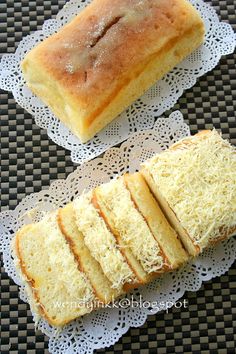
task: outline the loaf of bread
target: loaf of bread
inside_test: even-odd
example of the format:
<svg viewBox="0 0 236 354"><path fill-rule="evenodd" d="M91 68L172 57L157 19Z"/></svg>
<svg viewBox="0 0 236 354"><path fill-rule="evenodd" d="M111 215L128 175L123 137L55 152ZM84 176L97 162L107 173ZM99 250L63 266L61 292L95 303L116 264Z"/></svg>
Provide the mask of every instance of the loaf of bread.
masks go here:
<svg viewBox="0 0 236 354"><path fill-rule="evenodd" d="M59 119L83 142L88 141L149 88L195 49L202 44L204 36L204 25L196 9L186 0L94 0L83 11L57 33L46 39L27 54L22 63L23 74L29 87L37 95L48 105Z"/></svg>
<svg viewBox="0 0 236 354"><path fill-rule="evenodd" d="M13 243L16 265L24 282L28 284L29 295L33 310L47 319L50 324L57 326L62 326L71 320L89 312L100 304L107 304L131 289L149 282L162 273L176 268L187 261L188 257L179 240L176 233L168 223L158 204L152 195L144 179L140 173L132 175L126 175L94 189L95 190L83 194L65 207L46 216L41 222L25 226L17 232ZM59 310L56 304L61 304Z"/></svg>
<svg viewBox="0 0 236 354"><path fill-rule="evenodd" d="M133 288L147 283L164 273L176 269L207 247L228 237L236 231L236 150L215 131L206 131L176 143L169 149L155 156L143 164L141 171L133 174L126 174L83 194L65 207L46 215L40 222L25 226L18 231L13 240L13 247L16 266L23 280L27 284L32 310L47 319L51 325L61 326L76 318L113 301Z"/></svg>

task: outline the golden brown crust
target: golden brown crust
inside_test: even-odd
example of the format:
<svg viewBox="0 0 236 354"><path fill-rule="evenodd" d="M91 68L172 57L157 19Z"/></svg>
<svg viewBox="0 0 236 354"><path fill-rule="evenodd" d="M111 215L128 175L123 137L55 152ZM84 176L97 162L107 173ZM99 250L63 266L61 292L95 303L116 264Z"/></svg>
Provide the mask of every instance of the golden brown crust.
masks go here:
<svg viewBox="0 0 236 354"><path fill-rule="evenodd" d="M62 217L61 215L62 209L59 209L58 211L57 218L57 222L61 232L69 246L71 251L75 258L78 264L79 268L80 271L84 272L83 266L79 256L75 251L75 245L74 243L71 239L69 235L68 235L64 226L64 224L62 221Z"/></svg>
<svg viewBox="0 0 236 354"><path fill-rule="evenodd" d="M182 226L176 214L167 201L165 199L165 205L161 197L160 196L160 191L158 191L156 185L155 185L153 177L150 171L145 168L144 168L140 170L141 175L142 174L150 188L153 193L158 201L163 212L170 224L176 231L179 236L181 241L184 248L188 253L189 254L193 256L197 256L200 252L200 247L194 244L193 241L187 232ZM190 245L191 247L186 246L188 245L183 240L187 238L189 242L190 240ZM184 233L184 237L182 237L181 233L176 224L182 229ZM175 219L174 221L173 218L171 214L173 214L173 215Z"/></svg>
<svg viewBox="0 0 236 354"><path fill-rule="evenodd" d="M81 232L77 230L75 218L72 204L68 204L65 208L59 210L57 219L59 227L62 233L70 247L70 249L76 260L79 266L79 270L85 274L91 285L96 298L96 303L98 303L98 307L103 304L108 303L119 294L114 290L112 290L108 293L103 290L108 286L110 289L112 285L103 272L101 267L99 263L93 258L89 250L85 244L80 239L84 237ZM97 287L97 281L94 282L94 275L97 271L100 275L100 280L103 285L103 289ZM69 217L70 223L73 219L76 230L70 229L65 225ZM76 246L75 239L80 237L79 245ZM92 275L90 269L91 266L92 261L93 273ZM88 262L90 263L90 267L88 269Z"/></svg>
<svg viewBox="0 0 236 354"><path fill-rule="evenodd" d="M79 95L81 104L88 105L99 95L109 88L118 78L122 78L123 74L144 61L148 60L160 50L165 50L188 31L195 30L195 25L203 25L188 2L181 0L148 0L138 1L122 0L118 1L102 0L95 0L88 7L69 24L60 31L47 39L34 50L38 57L37 59L45 69L51 75L76 97ZM159 44L156 38L164 38ZM149 47L147 50L147 42Z"/></svg>
<svg viewBox="0 0 236 354"><path fill-rule="evenodd" d="M156 57L160 55L164 52L168 52L180 38L180 36L176 36L170 40L159 50L148 57L147 59L140 63L136 64L132 69L129 76L119 80L117 84L111 92L101 103L98 108L89 114L86 118L85 127L89 127L95 120L98 117L102 114L109 105L118 95L123 88L127 86L130 82L138 77L141 73L145 71L148 66ZM195 31L195 28L189 30L184 33L186 36Z"/></svg>
<svg viewBox="0 0 236 354"><path fill-rule="evenodd" d="M103 0L95 0L87 7L70 23L63 28L57 33L48 38L27 54L22 64L22 69L29 87L47 103L58 117L77 135L79 135L83 142L90 138L107 124L133 101L192 51L202 43L204 35L204 25L199 15L192 5L186 0L121 0L117 1ZM132 89L128 100L125 90L142 75L146 74L145 84L139 83L136 91ZM155 60L155 67L161 67L159 71L153 70L152 64ZM166 59L171 51L170 58Z"/></svg>
<svg viewBox="0 0 236 354"><path fill-rule="evenodd" d="M127 174L124 176L126 180L126 184L133 198L136 205L138 204L138 209L139 211L146 221L153 236L158 244L164 259L164 267L159 271L162 272L170 271L177 268L188 260L188 256L184 249L182 244L173 228L170 225L153 192L143 176L140 172L132 174Z"/></svg>
<svg viewBox="0 0 236 354"><path fill-rule="evenodd" d="M189 234L183 226L181 225L181 226L183 229L185 233L185 235L189 240L190 241L191 241L194 248L195 248L195 252L194 256L197 256L200 252L200 247L194 243L192 239ZM174 210L170 207L169 203L167 202L169 207L175 216L176 220L178 220L179 223L181 224Z"/></svg>

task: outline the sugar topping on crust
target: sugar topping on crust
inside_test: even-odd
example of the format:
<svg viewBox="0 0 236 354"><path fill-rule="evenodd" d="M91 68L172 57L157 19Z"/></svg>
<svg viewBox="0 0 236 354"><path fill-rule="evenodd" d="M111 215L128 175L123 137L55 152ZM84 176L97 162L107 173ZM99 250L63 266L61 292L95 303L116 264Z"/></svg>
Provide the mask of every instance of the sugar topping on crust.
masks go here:
<svg viewBox="0 0 236 354"><path fill-rule="evenodd" d="M115 85L116 80L123 77L124 73L138 65L145 65L145 61L161 49L171 40L175 40L195 24L199 25L199 17L195 15L195 11L187 1L171 0L121 0L117 1L103 0L94 0L83 12L82 16L78 16L68 25L37 47L35 53L43 64L46 70L77 96L78 92L84 103L95 99L98 93L102 93L108 88ZM191 12L188 18L188 12L191 8ZM90 95L86 95L89 89Z"/></svg>

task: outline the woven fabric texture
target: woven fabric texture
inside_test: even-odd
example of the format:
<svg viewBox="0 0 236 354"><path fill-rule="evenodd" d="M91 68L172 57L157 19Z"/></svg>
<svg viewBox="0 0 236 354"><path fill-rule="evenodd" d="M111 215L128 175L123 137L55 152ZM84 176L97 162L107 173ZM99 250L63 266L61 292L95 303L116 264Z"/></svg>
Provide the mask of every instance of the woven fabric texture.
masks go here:
<svg viewBox="0 0 236 354"><path fill-rule="evenodd" d="M126 354L135 353L156 353L160 354L171 353L234 354L236 345L236 261L227 274L205 283L197 293L186 293L184 297L188 303L187 308L173 308L167 313L160 313L154 316L150 316L145 324L140 328L132 329L122 337L118 343L107 349L98 350L97 353L122 353ZM47 187L53 180L65 177L77 167L70 161L70 153L61 147L54 144L48 137L45 131L36 126L31 116L15 103L11 93L0 91L0 104L1 118L0 122L1 162L1 197L0 206L1 210L12 209L27 195ZM199 80L193 88L185 92L173 109L180 109L193 134L199 130L215 128L222 131L224 138L228 138L232 143L236 145L236 120L234 111L236 106L236 54L222 58L217 67ZM18 291L17 287L4 271L1 258L1 341L0 350L1 354L14 353L47 353L48 338L35 330L29 307L18 298ZM58 11L64 4L65 0L37 0L33 1L25 0L0 0L0 53L13 53L19 42L24 36L40 28L45 20L55 16ZM236 0L206 0L214 6L221 20L228 22L236 29Z"/></svg>

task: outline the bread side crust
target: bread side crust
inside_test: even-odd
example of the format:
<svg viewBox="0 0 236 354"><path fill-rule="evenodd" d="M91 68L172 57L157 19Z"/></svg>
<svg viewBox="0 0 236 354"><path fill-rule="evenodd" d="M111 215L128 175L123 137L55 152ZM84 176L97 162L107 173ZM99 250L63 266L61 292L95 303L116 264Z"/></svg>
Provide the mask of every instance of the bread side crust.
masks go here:
<svg viewBox="0 0 236 354"><path fill-rule="evenodd" d="M146 216L145 214L139 199L140 196L136 194L137 190L137 183L139 184L139 188L141 187L140 184L141 181L138 177L138 173L133 175L126 174L122 177L124 177L124 182L126 187L129 191L130 192L131 200L133 201L134 205L137 210L143 217L145 221L148 225L150 231L153 236L153 237L157 242L160 249L160 253L164 261L164 263L163 267L160 271L155 273L158 274L167 271L171 269L171 266L168 258L159 243L155 236L155 235L150 225L147 214ZM148 199L148 195L141 195L146 199ZM153 206L149 204L149 212L152 207ZM144 193L147 192L143 190L142 192Z"/></svg>
<svg viewBox="0 0 236 354"><path fill-rule="evenodd" d="M210 246L213 247L220 242L225 240L236 234L236 226L234 227L232 227L227 230L223 231L224 227L222 227L222 235L218 238L214 240L215 241L210 240Z"/></svg>
<svg viewBox="0 0 236 354"><path fill-rule="evenodd" d="M115 117L119 114L133 102L141 96L153 85L176 66L180 62L192 52L201 45L204 37L196 38L196 33L199 29L198 27L189 30L183 35L187 37L181 40L182 36L171 39L161 50L154 54L132 69L129 75L119 82L112 92L110 94L97 108L87 116L84 124L85 128L93 129L100 124L100 129L104 128L104 122L102 125L102 121L106 121L108 115L115 112ZM192 40L192 46L190 50L187 45ZM186 44L186 38L188 39L188 43Z"/></svg>

